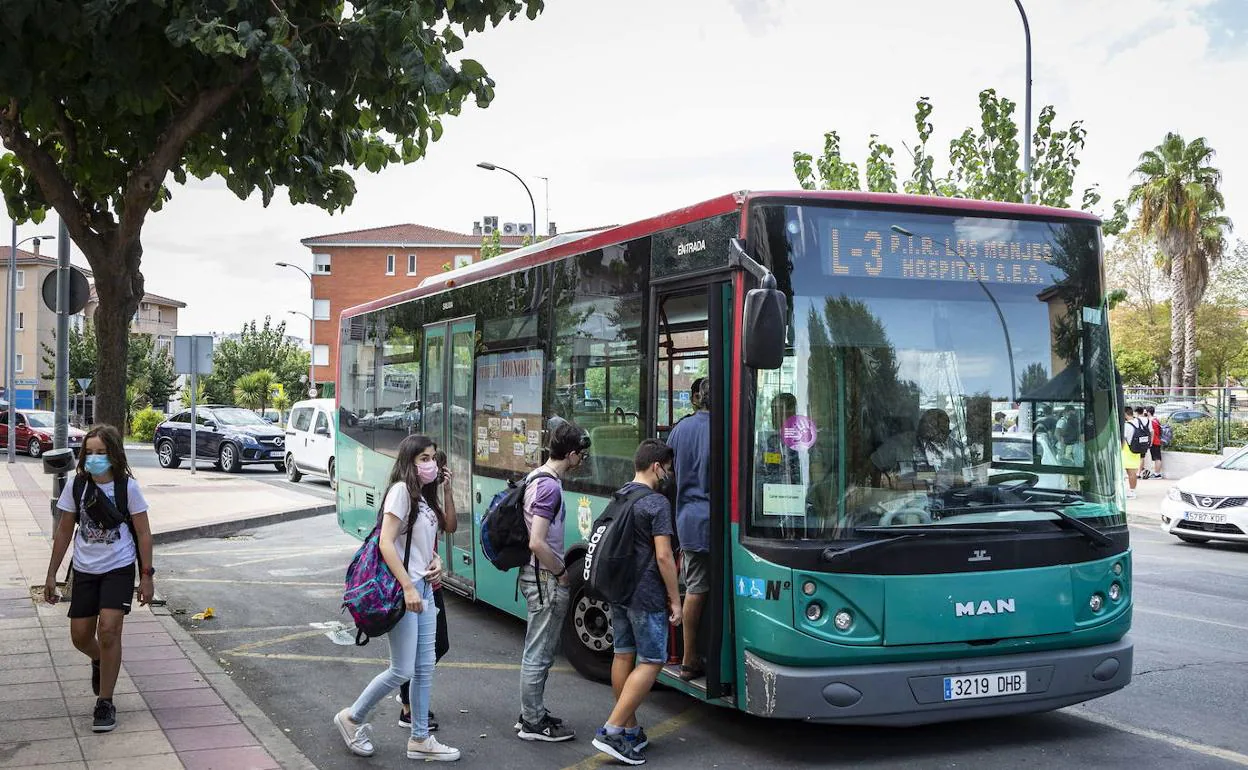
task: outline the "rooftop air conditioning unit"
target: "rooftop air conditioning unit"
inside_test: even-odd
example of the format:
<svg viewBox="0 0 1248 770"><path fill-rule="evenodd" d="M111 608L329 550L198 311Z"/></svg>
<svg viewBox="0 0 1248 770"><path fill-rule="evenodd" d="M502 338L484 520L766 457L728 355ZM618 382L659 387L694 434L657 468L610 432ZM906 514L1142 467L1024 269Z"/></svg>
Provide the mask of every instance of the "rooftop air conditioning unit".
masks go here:
<svg viewBox="0 0 1248 770"><path fill-rule="evenodd" d="M512 236L517 235L519 231L517 223L511 222L503 223L502 230L502 235Z"/></svg>
<svg viewBox="0 0 1248 770"><path fill-rule="evenodd" d="M525 222L527 223L520 223L518 226L518 231L520 235L533 235L533 227L531 223Z"/></svg>
<svg viewBox="0 0 1248 770"><path fill-rule="evenodd" d="M491 234L498 229L498 216L485 216L483 219L483 232L486 234Z"/></svg>

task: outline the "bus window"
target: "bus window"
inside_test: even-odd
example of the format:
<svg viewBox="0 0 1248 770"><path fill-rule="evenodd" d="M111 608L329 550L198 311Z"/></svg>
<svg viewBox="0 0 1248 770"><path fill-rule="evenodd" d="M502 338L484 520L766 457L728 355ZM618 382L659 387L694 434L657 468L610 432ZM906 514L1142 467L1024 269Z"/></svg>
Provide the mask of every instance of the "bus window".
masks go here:
<svg viewBox="0 0 1248 770"><path fill-rule="evenodd" d="M594 251L561 265L556 272L556 321L554 414L569 419L587 431L592 441L590 462L578 469L569 481L587 491L615 491L633 476L632 458L641 439L638 415L642 413L643 381L639 341L644 310L642 287L647 266L635 243Z"/></svg>
<svg viewBox="0 0 1248 770"><path fill-rule="evenodd" d="M342 434L370 449L373 445L372 421L366 418L373 413L375 398L373 384L375 362L380 356L381 351L375 335L376 316L361 316L344 321L347 326L340 349L340 374L338 387L339 429Z"/></svg>
<svg viewBox="0 0 1248 770"><path fill-rule="evenodd" d="M694 411L690 396L690 389L695 380L709 375L708 296L703 288L697 292L666 296L659 301L657 340L656 403L656 423L658 435L664 438L678 420Z"/></svg>
<svg viewBox="0 0 1248 770"><path fill-rule="evenodd" d="M375 403L370 419L373 429L375 451L396 457L398 445L403 438L419 429L418 419L421 413L418 395L420 368L420 329L410 329L394 311L386 316L388 322L381 356L375 377Z"/></svg>

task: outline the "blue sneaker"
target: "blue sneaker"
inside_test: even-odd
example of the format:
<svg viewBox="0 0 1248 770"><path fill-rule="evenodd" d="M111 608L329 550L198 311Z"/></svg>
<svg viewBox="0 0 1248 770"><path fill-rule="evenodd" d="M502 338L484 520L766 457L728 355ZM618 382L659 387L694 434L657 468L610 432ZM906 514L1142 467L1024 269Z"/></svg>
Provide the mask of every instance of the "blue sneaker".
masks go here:
<svg viewBox="0 0 1248 770"><path fill-rule="evenodd" d="M645 758L635 749L623 733L613 734L607 734L604 728L599 727L596 732L592 744L596 749L618 761L628 765L640 765L646 762Z"/></svg>
<svg viewBox="0 0 1248 770"><path fill-rule="evenodd" d="M639 727L635 734L631 734L625 731L625 737L635 751L642 751L648 746L649 742L648 737L643 728Z"/></svg>

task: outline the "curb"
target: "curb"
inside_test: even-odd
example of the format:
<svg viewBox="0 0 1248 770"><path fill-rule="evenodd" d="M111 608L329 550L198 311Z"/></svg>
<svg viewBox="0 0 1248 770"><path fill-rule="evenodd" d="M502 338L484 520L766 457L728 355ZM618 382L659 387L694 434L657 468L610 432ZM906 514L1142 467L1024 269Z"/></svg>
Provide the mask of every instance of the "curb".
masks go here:
<svg viewBox="0 0 1248 770"><path fill-rule="evenodd" d="M175 619L166 607L152 607L152 613L203 677L279 765L286 770L302 770L316 767L287 736L243 691L220 666L206 652Z"/></svg>
<svg viewBox="0 0 1248 770"><path fill-rule="evenodd" d="M168 544L192 539L225 537L247 530L279 523L332 513L336 512L336 504L330 503L237 520L212 523L159 533L153 533L152 538L154 545Z"/></svg>

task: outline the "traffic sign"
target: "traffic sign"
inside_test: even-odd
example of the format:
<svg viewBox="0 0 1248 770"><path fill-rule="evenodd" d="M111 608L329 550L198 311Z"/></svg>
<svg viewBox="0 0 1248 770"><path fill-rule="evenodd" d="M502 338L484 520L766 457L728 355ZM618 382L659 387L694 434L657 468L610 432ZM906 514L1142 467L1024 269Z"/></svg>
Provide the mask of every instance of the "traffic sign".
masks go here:
<svg viewBox="0 0 1248 770"><path fill-rule="evenodd" d="M69 269L70 283L68 315L73 315L83 311L88 301L90 289L89 283L83 271L72 265ZM57 270L52 270L46 276L41 288L41 293L45 306L53 312L57 312Z"/></svg>
<svg viewBox="0 0 1248 770"><path fill-rule="evenodd" d="M177 335L174 340L174 351L175 371L180 374L211 374L213 370L213 339L211 335L201 335L191 336Z"/></svg>

